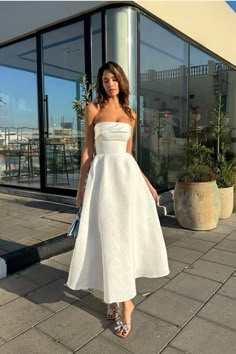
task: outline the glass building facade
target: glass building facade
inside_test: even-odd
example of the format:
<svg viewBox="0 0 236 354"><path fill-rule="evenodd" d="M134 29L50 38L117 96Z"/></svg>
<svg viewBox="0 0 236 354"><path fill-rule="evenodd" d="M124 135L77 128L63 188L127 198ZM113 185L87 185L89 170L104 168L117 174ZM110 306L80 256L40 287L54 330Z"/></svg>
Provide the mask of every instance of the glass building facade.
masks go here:
<svg viewBox="0 0 236 354"><path fill-rule="evenodd" d="M49 193L75 195L79 174L80 158L84 140L84 123L78 119L72 107L72 103L75 97L80 98L83 92L79 79L80 75L86 73L90 82L95 82L98 69L105 61L112 60L118 62L127 74L130 84L130 105L137 113L137 120L134 147L134 154L141 168L156 188L161 191L172 189L182 168L185 155L184 148L190 137L197 142L210 141L212 134L211 128L212 113L216 105L218 95L222 95L223 109L228 115L228 139L234 153L236 152L236 72L232 66L193 43L176 32L172 31L146 13L132 6L121 5L106 7L45 29L23 39L0 46L0 185L34 189Z"/></svg>

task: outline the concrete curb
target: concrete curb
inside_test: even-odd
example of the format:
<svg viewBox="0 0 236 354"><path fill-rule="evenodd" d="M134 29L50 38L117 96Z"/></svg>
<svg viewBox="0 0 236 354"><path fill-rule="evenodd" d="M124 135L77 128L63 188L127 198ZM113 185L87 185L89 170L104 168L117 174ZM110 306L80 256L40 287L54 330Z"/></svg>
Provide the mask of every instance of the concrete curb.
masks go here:
<svg viewBox="0 0 236 354"><path fill-rule="evenodd" d="M5 278L7 275L7 267L5 259L4 259L0 257L0 279Z"/></svg>
<svg viewBox="0 0 236 354"><path fill-rule="evenodd" d="M12 252L2 255L0 259L0 279L5 277L10 274L28 267L35 263L52 257L71 250L74 248L75 239L71 237L68 237L64 234L54 238L41 242L32 246L28 246Z"/></svg>

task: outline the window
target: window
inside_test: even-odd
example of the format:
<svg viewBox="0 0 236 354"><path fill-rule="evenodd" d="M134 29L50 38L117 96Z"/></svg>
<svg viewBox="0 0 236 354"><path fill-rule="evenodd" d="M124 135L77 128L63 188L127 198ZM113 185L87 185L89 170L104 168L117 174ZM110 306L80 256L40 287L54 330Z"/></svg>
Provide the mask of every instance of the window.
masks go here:
<svg viewBox="0 0 236 354"><path fill-rule="evenodd" d="M153 185L160 190L172 188L176 181L177 176L182 166L182 162L184 155L184 146L186 139L188 126L187 117L187 44L182 40L146 17L141 15L140 24L140 119L141 123L140 142L141 167L144 172L149 178Z"/></svg>
<svg viewBox="0 0 236 354"><path fill-rule="evenodd" d="M19 185L29 187L39 188L40 177L39 154L38 110L37 91L37 79L36 44L35 37L15 44L4 47L0 51L0 96L2 100L0 107L0 184Z"/></svg>

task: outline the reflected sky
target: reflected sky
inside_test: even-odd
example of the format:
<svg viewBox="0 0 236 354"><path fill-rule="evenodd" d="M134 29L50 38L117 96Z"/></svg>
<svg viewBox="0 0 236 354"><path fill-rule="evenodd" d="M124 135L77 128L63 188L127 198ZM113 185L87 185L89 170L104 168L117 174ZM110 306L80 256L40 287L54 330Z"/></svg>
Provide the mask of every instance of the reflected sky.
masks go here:
<svg viewBox="0 0 236 354"><path fill-rule="evenodd" d="M236 13L236 1L226 1L226 2Z"/></svg>

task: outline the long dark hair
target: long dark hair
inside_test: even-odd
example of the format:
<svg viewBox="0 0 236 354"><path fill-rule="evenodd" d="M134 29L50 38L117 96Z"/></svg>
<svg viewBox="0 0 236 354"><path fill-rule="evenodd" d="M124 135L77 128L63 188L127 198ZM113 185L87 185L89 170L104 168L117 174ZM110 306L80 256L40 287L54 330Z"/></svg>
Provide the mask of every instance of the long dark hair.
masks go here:
<svg viewBox="0 0 236 354"><path fill-rule="evenodd" d="M129 87L129 83L127 78L123 70L117 63L110 61L101 66L98 72L96 86L96 92L97 92L95 104L101 108L103 108L105 105L107 101L108 97L103 85L102 78L104 71L108 71L112 73L115 77L118 82L119 86L119 94L118 96L120 105L124 111L130 119L133 119L132 111L129 106L129 93L130 95Z"/></svg>

